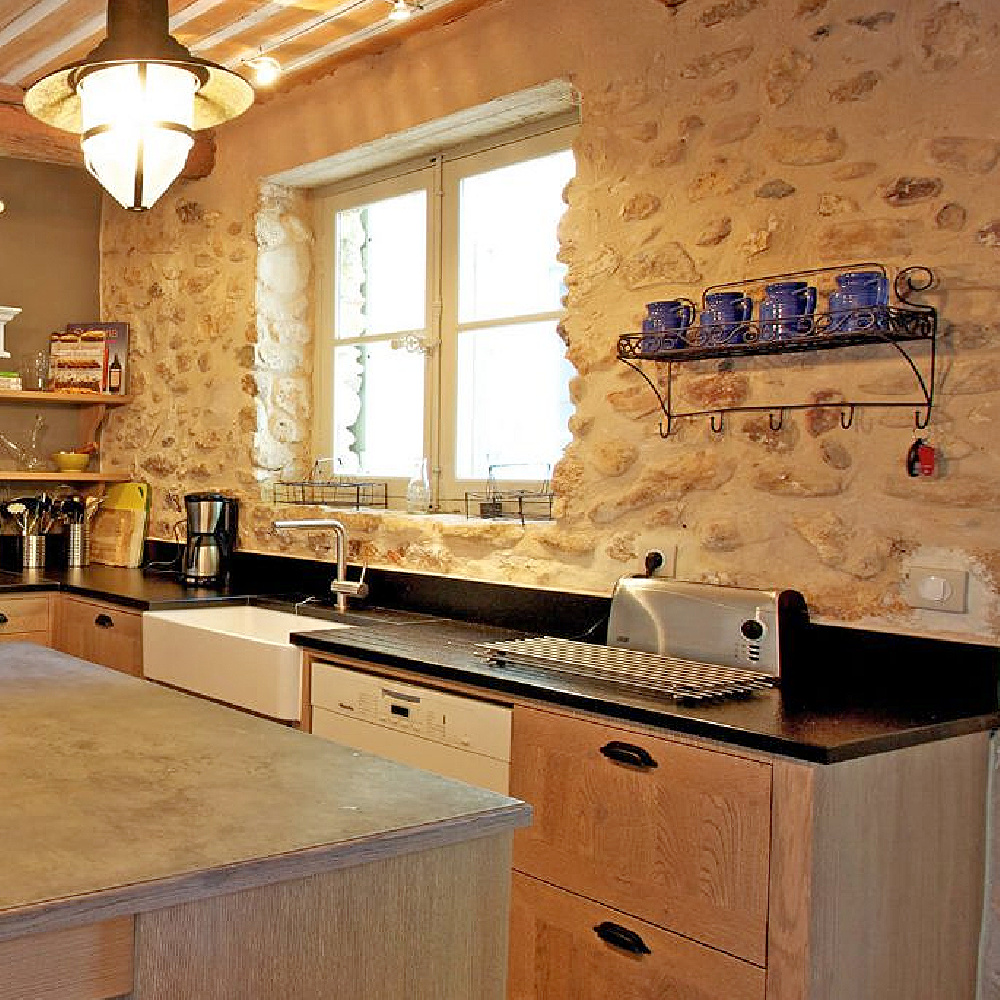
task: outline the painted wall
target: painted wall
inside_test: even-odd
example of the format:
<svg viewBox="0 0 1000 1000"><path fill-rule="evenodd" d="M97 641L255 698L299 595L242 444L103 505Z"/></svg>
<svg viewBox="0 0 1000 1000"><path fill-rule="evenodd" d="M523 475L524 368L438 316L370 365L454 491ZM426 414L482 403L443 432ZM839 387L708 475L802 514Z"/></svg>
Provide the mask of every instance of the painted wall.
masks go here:
<svg viewBox="0 0 1000 1000"><path fill-rule="evenodd" d="M1000 405L996 308L1000 243L997 11L989 0L685 0L498 0L483 9L266 103L220 131L218 167L206 180L179 185L150 213L135 217L108 207L103 231L102 306L104 317L132 322L135 405L113 417L105 437L106 461L150 480L154 493L153 534L169 538L175 498L190 488L220 487L241 495L244 548L329 557L331 539L324 534L277 537L269 525L277 508L261 499L261 481L303 471L310 412L311 328L309 211L304 198L260 183L274 173L555 78L571 80L583 104L576 179L568 188L561 254L569 269L564 336L575 367L573 441L556 473L558 519L549 524L482 523L459 517L347 514L354 556L378 565L607 593L618 576L636 569L646 548L676 548L678 577L756 586L794 586L804 591L814 613L831 619L995 640L1000 637L1000 470L994 440ZM718 435L704 419L686 421L665 441L653 393L614 356L618 333L637 329L646 301L682 295L697 298L710 283L859 260L933 267L940 283L924 300L940 310L942 336L931 439L940 451L938 476L913 480L903 466L915 434L912 410L859 410L847 431L836 409L788 413L776 431L765 414L732 416ZM675 392L687 407L861 398L914 399L914 378L893 351L865 351L698 365L679 372ZM969 615L910 611L899 593L903 573L914 563L968 569L971 575Z"/></svg>
<svg viewBox="0 0 1000 1000"><path fill-rule="evenodd" d="M13 357L0 360L0 370L20 371L26 388L33 372L32 359L36 351L47 350L49 334L69 322L94 321L100 317L99 256L101 197L92 180L79 169L0 157L0 197L6 208L0 215L0 305L22 308L22 313L6 326L6 347ZM53 407L42 414L47 426L38 441L45 460L53 449L78 445L75 415ZM6 407L0 417L0 430L20 447L29 443L34 414L28 407ZM7 449L0 446L0 468L16 468L19 464Z"/></svg>

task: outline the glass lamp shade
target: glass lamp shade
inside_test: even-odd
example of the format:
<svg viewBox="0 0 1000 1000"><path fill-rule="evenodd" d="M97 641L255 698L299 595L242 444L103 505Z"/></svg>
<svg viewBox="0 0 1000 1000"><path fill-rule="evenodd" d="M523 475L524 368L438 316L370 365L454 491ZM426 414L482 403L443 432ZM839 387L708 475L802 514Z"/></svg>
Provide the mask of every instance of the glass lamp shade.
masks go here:
<svg viewBox="0 0 1000 1000"><path fill-rule="evenodd" d="M195 73L181 65L153 62L129 62L106 65L81 75L77 87L81 108L83 152L86 168L124 208L138 210L149 208L166 190L183 169L192 146L195 96L200 83Z"/></svg>

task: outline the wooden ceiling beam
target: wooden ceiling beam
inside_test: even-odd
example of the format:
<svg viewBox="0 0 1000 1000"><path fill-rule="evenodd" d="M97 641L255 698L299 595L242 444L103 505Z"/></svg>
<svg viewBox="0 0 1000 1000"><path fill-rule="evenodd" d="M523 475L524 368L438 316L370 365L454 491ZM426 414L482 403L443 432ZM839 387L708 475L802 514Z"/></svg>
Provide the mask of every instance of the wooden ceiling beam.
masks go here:
<svg viewBox="0 0 1000 1000"><path fill-rule="evenodd" d="M0 83L0 155L17 158L81 167L83 162L79 139L76 135L49 126L29 115L23 106L23 92L20 88Z"/></svg>

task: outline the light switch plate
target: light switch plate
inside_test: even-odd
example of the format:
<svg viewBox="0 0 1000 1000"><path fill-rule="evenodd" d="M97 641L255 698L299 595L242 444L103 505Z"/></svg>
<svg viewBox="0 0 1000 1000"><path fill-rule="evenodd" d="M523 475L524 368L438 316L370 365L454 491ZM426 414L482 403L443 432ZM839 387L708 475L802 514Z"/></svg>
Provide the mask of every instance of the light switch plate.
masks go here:
<svg viewBox="0 0 1000 1000"><path fill-rule="evenodd" d="M909 606L955 613L965 613L967 609L968 574L966 570L950 569L935 567L911 566L905 574L902 589L903 596Z"/></svg>

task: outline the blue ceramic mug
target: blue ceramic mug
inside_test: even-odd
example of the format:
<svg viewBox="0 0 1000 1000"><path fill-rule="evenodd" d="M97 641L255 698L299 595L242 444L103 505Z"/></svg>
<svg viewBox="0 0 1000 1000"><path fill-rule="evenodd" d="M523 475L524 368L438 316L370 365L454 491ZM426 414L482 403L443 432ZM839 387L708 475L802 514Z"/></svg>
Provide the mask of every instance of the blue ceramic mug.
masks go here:
<svg viewBox="0 0 1000 1000"><path fill-rule="evenodd" d="M885 275L878 271L857 271L844 273L836 276L836 281L839 291L845 295L847 299L860 307L888 305L888 281Z"/></svg>
<svg viewBox="0 0 1000 1000"><path fill-rule="evenodd" d="M879 271L844 272L835 278L839 290L830 294L829 301L831 320L830 329L835 332L855 332L879 328L885 325L888 300L888 279Z"/></svg>
<svg viewBox="0 0 1000 1000"><path fill-rule="evenodd" d="M707 345L718 345L739 343L743 342L747 324L752 315L753 302L751 298L741 291L722 291L705 294L705 307L700 315L701 343Z"/></svg>
<svg viewBox="0 0 1000 1000"><path fill-rule="evenodd" d="M788 281L770 284L765 287L765 297L760 308L760 336L762 341L770 341L800 337L806 335L811 331L818 290L804 281Z"/></svg>
<svg viewBox="0 0 1000 1000"><path fill-rule="evenodd" d="M655 353L659 350L675 349L688 346L687 332L693 321L695 313L695 304L686 298L651 302L647 304L647 316L643 321L642 328L644 333L660 333L661 337L643 337L642 348L644 353Z"/></svg>

